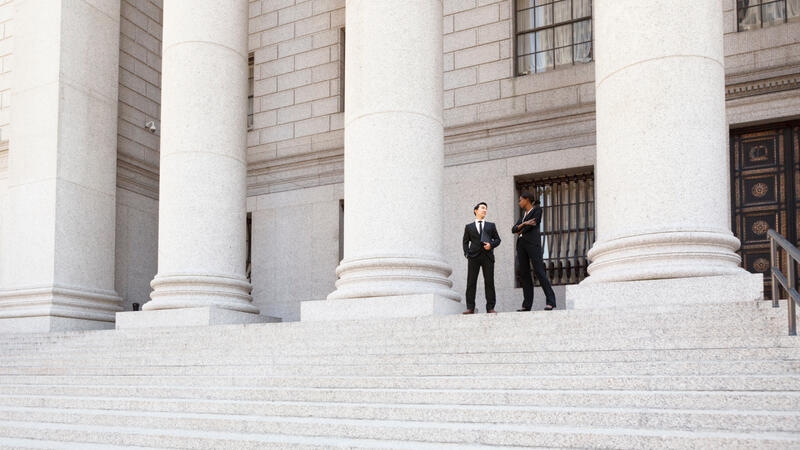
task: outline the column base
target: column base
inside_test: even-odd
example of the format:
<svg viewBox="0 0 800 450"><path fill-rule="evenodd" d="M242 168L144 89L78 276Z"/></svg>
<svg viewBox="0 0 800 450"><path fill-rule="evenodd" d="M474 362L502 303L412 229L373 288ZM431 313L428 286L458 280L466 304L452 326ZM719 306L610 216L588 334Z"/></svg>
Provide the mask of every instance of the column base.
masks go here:
<svg viewBox="0 0 800 450"><path fill-rule="evenodd" d="M246 313L212 306L203 307L142 311L121 312L116 314L116 330L147 328L169 328L199 326L280 322L279 318L250 313Z"/></svg>
<svg viewBox="0 0 800 450"><path fill-rule="evenodd" d="M567 309L632 308L651 308L655 307L694 304L727 303L763 300L763 275L744 272L742 274L734 275L632 281L583 283L566 287Z"/></svg>
<svg viewBox="0 0 800 450"><path fill-rule="evenodd" d="M615 237L596 242L586 255L592 262L587 269L591 276L583 283L602 283L642 280L685 279L697 277L736 276L746 272L740 267L741 259L736 252L740 245L739 241L730 231L706 229L685 229L681 230L641 229L634 234Z"/></svg>
<svg viewBox="0 0 800 450"><path fill-rule="evenodd" d="M252 298L250 294L251 284L243 277L235 277L220 275L157 274L151 282L151 300L142 306L142 311L151 311L175 309L181 310L204 307L215 307L241 313L258 315L260 310L252 304Z"/></svg>
<svg viewBox="0 0 800 450"><path fill-rule="evenodd" d="M0 332L14 333L19 332L45 333L50 332L83 331L114 328L114 315L122 309L122 299L114 291L102 290L54 284L55 285L31 286L0 291Z"/></svg>
<svg viewBox="0 0 800 450"><path fill-rule="evenodd" d="M459 302L462 297L452 289L452 281L448 278L452 272L451 267L442 261L430 258L422 258L412 255L382 255L351 260L343 260L335 271L339 279L335 282L336 290L327 296L327 300L337 301L351 299L399 297L407 297L429 294Z"/></svg>
<svg viewBox="0 0 800 450"><path fill-rule="evenodd" d="M436 294L415 294L407 295L316 301L301 302L301 321L309 322L314 321L349 320L413 317L458 314L464 311L464 306L461 302Z"/></svg>

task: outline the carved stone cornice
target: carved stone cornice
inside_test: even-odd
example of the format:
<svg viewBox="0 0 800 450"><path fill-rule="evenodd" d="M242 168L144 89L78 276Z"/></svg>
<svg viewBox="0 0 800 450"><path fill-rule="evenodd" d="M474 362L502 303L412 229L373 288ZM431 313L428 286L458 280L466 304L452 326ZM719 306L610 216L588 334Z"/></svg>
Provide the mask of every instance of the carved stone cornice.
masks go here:
<svg viewBox="0 0 800 450"><path fill-rule="evenodd" d="M343 147L316 151L301 154L261 161L249 164L247 178L248 196L252 196L339 183L343 183L344 155Z"/></svg>
<svg viewBox="0 0 800 450"><path fill-rule="evenodd" d="M123 189L136 193L155 200L159 199L159 171L158 167L148 164L142 161L131 158L118 153L117 164L117 187Z"/></svg>
<svg viewBox="0 0 800 450"><path fill-rule="evenodd" d="M563 149L596 145L594 105L592 105L546 116L541 114L528 114L471 124L466 126L447 128L445 132L445 167L462 164L506 158Z"/></svg>
<svg viewBox="0 0 800 450"><path fill-rule="evenodd" d="M529 114L486 121L445 129L445 167L556 150L595 145L594 106L549 115ZM319 186L344 183L344 149L339 147L256 161L249 164L247 178L248 196L253 196Z"/></svg>
<svg viewBox="0 0 800 450"><path fill-rule="evenodd" d="M751 79L744 81L731 83L726 86L726 100L730 100L771 93L800 89L800 72L791 74L761 78Z"/></svg>

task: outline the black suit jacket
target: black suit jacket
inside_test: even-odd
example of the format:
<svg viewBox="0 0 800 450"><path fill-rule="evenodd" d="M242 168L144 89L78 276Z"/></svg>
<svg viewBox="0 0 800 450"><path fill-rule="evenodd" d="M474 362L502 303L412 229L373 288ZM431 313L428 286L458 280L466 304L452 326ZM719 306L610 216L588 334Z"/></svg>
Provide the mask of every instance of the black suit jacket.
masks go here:
<svg viewBox="0 0 800 450"><path fill-rule="evenodd" d="M483 227L483 238L481 238L477 225L474 221L466 225L462 239L464 254L466 258L474 258L479 256L483 253L487 253L492 261L494 261L493 251L501 242L495 224L484 220ZM489 242L492 248L488 251L483 248L483 242Z"/></svg>
<svg viewBox="0 0 800 450"><path fill-rule="evenodd" d="M516 234L521 232L518 238L526 243L541 245L540 226L542 215L542 208L539 206L534 206L528 214L523 214L523 215L512 228L511 232ZM520 227L519 225L523 222L523 218L526 221L533 218L537 219L537 225Z"/></svg>

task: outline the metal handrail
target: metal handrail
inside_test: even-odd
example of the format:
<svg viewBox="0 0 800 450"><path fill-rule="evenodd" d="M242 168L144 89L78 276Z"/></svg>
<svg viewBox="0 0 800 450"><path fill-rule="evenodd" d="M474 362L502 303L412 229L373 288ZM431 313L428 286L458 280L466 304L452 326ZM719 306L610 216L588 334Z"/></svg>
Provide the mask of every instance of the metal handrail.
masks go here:
<svg viewBox="0 0 800 450"><path fill-rule="evenodd" d="M796 270L796 264L800 263L800 250L773 229L768 229L768 236L770 241L771 271L773 307L778 307L778 297L779 289L776 280L787 293L789 297L787 302L788 310L788 335L797 335L796 322L795 303L800 304L800 294L797 289ZM779 246L784 250L786 255L786 261L787 275L783 274L776 264L778 259L777 248Z"/></svg>

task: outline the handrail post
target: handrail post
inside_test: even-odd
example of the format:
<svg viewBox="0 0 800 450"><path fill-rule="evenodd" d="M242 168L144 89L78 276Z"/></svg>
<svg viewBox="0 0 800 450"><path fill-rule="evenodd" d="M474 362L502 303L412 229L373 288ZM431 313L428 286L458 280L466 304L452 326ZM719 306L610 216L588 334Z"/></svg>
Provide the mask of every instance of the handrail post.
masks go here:
<svg viewBox="0 0 800 450"><path fill-rule="evenodd" d="M773 308L779 308L779 299L778 295L779 291L776 281L775 276L774 269L776 266L776 261L778 260L777 253L777 246L775 240L772 236L769 236L770 246L770 276L771 280L772 300L772 304Z"/></svg>
<svg viewBox="0 0 800 450"><path fill-rule="evenodd" d="M789 293L787 302L788 318L788 327L789 335L797 335L796 326L795 302L792 298L791 292L796 292L796 264L789 251L786 251L786 263L787 273L786 275L788 282L787 292Z"/></svg>
<svg viewBox="0 0 800 450"><path fill-rule="evenodd" d="M778 294L781 289L777 286L778 282L787 294L788 334L792 336L797 336L796 315L796 303L800 304L800 294L797 289L797 267L800 262L800 250L773 229L768 229L768 237L770 241L770 253L771 265L770 269L772 285L773 307L778 307ZM786 254L786 273L784 274L776 265L778 259L777 246L780 246Z"/></svg>

